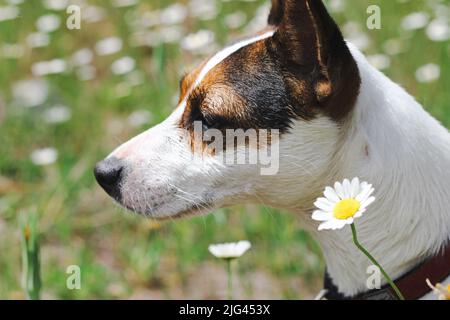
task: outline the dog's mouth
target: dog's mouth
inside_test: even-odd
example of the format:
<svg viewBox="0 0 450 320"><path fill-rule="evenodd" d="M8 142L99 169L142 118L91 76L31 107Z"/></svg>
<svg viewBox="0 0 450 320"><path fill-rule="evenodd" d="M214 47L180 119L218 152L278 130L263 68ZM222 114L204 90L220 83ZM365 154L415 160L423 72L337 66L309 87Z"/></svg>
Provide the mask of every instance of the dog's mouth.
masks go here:
<svg viewBox="0 0 450 320"><path fill-rule="evenodd" d="M119 203L128 210L135 213L140 214L150 219L160 221L175 220L208 214L216 208L216 205L212 202L203 201L198 203L190 204L181 210L176 212L169 212L164 209L167 205L166 203L155 205L157 206L150 206L143 208L137 205L133 204L129 204Z"/></svg>
<svg viewBox="0 0 450 320"><path fill-rule="evenodd" d="M211 203L203 203L199 204L193 205L184 210L179 212L174 215L163 216L159 216L151 217L151 218L159 221L163 221L176 219L180 219L189 218L194 216L198 216L207 214L214 210L215 206Z"/></svg>

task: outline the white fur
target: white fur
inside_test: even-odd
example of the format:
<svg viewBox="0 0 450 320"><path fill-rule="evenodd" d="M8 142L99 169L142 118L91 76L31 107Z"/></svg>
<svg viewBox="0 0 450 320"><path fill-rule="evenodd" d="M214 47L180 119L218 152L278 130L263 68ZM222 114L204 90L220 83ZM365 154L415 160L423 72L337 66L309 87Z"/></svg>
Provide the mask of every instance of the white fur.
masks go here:
<svg viewBox="0 0 450 320"><path fill-rule="evenodd" d="M334 160L334 177L328 177L327 185L346 176L350 178L356 176L375 184L377 200L364 217L356 222L361 240L385 268L393 278L397 278L427 257L438 252L449 241L450 227L450 133L432 117L403 89L370 65L362 54L353 46L349 44L352 53L358 64L362 79L362 88L352 117L349 121L341 148ZM313 231L323 250L329 271L333 279L343 293L350 295L366 290L365 286L367 259L356 250L351 240L350 230L348 228L340 232L320 232ZM364 153L367 148L369 154Z"/></svg>
<svg viewBox="0 0 450 320"><path fill-rule="evenodd" d="M361 242L369 249L393 278L397 278L430 255L438 252L450 237L450 133L433 118L404 90L370 65L358 50L349 44L352 53L358 64L362 80L362 87L353 113L342 128L325 116L309 122L297 121L290 132L280 140L280 173L275 176L261 176L257 167L225 166L213 157L201 158L192 155L186 142L176 129L176 123L184 110L185 100L165 122L145 132L117 149L111 154L127 161L131 168L122 186L124 205L155 218L170 218L198 203L207 200L216 207L247 202L262 202L275 207L288 209L298 213L303 224L314 236L322 247L330 274L342 293L352 295L366 290L368 260L353 245L349 228L339 231L317 231L317 224L310 217L314 200L326 186L344 178L358 177L375 185L377 200L363 217L356 222ZM195 82L197 86L208 72L226 58L244 46L271 36L267 34L238 43L218 53L206 65Z"/></svg>

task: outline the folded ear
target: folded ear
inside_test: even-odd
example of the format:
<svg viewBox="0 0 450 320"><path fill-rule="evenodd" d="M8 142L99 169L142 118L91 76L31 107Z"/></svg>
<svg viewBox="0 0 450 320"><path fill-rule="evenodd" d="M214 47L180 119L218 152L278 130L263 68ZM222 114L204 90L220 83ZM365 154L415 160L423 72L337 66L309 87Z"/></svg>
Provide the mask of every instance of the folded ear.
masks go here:
<svg viewBox="0 0 450 320"><path fill-rule="evenodd" d="M268 21L269 25L276 26L278 26L281 22L283 17L284 11L284 0L272 0L272 7L269 16Z"/></svg>
<svg viewBox="0 0 450 320"><path fill-rule="evenodd" d="M274 48L285 62L285 67L302 80L307 80L311 85L318 102L325 102L333 95L340 94L345 81L351 80L356 93L359 89L359 73L356 65L338 27L327 11L321 0L274 0L270 21L279 22L277 30L272 39Z"/></svg>

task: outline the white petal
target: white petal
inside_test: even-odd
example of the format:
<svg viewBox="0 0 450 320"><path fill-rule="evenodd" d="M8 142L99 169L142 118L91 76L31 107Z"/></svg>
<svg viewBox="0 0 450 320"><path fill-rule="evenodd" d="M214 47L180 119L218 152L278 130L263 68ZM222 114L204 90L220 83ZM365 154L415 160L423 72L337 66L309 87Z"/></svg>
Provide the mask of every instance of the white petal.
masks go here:
<svg viewBox="0 0 450 320"><path fill-rule="evenodd" d="M351 181L350 196L352 198L357 197L355 196L359 193L360 187L360 183L358 178L356 177Z"/></svg>
<svg viewBox="0 0 450 320"><path fill-rule="evenodd" d="M365 208L361 209L354 215L354 218L360 218L366 210Z"/></svg>
<svg viewBox="0 0 450 320"><path fill-rule="evenodd" d="M320 198L313 204L319 209L329 212L333 211L334 207L335 204L329 201L328 199L324 198Z"/></svg>
<svg viewBox="0 0 450 320"><path fill-rule="evenodd" d="M356 200L363 202L373 193L374 189L373 187L372 189L372 185L368 185L363 189L361 189L361 192L356 196Z"/></svg>
<svg viewBox="0 0 450 320"><path fill-rule="evenodd" d="M333 230L335 230L342 229L346 224L347 226L347 220L333 219L335 220L334 222L334 226Z"/></svg>
<svg viewBox="0 0 450 320"><path fill-rule="evenodd" d="M366 208L376 200L376 198L372 196L372 197L369 198L361 204L361 208L365 208L364 209Z"/></svg>
<svg viewBox="0 0 450 320"><path fill-rule="evenodd" d="M324 222L319 225L318 229L319 231L324 230L329 230L333 229L334 225L334 220L331 220Z"/></svg>
<svg viewBox="0 0 450 320"><path fill-rule="evenodd" d="M346 221L344 220L332 219L321 224L318 229L319 231L322 230L335 230L343 228L346 224Z"/></svg>
<svg viewBox="0 0 450 320"><path fill-rule="evenodd" d="M374 191L374 189L369 185L364 192L362 192L358 198L361 203L365 202L371 195Z"/></svg>
<svg viewBox="0 0 450 320"><path fill-rule="evenodd" d="M346 198L350 198L351 194L351 185L349 180L347 179L346 178L343 182L343 186L345 197Z"/></svg>
<svg viewBox="0 0 450 320"><path fill-rule="evenodd" d="M369 184L367 182L363 181L364 182L361 182L360 186L360 190L362 190L366 188Z"/></svg>
<svg viewBox="0 0 450 320"><path fill-rule="evenodd" d="M345 197L344 189L341 183L340 182L336 182L334 186L335 190L337 194L340 198L341 200L346 198Z"/></svg>
<svg viewBox="0 0 450 320"><path fill-rule="evenodd" d="M328 199L336 202L340 201L340 200L336 192L333 188L329 187L326 187L324 194L327 199L328 197Z"/></svg>
<svg viewBox="0 0 450 320"><path fill-rule="evenodd" d="M312 215L312 219L313 219L317 221L326 221L330 220L333 216L331 212L326 212L318 210L316 211L314 211Z"/></svg>

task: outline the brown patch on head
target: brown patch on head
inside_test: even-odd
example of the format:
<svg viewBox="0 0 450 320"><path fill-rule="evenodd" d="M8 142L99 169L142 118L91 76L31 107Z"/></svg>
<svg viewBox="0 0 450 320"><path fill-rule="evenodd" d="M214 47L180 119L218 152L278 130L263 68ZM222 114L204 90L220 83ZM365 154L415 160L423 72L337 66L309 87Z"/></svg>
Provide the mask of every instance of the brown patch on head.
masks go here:
<svg viewBox="0 0 450 320"><path fill-rule="evenodd" d="M193 70L190 72L185 74L180 81L180 89L179 104L185 99L187 94L192 90L196 80L202 69L207 62L208 61L205 61L202 63Z"/></svg>
<svg viewBox="0 0 450 320"><path fill-rule="evenodd" d="M191 130L194 121L201 121L207 128L224 129L278 129L281 134L288 132L294 119L310 120L321 114L325 115L337 121L342 121L351 111L359 93L360 79L357 66L344 40L340 31L320 0L273 0L274 5L268 22L279 27L273 37L256 42L240 49L213 68L196 88L191 88L203 66L198 68L183 81L182 96L188 101L179 126Z"/></svg>

